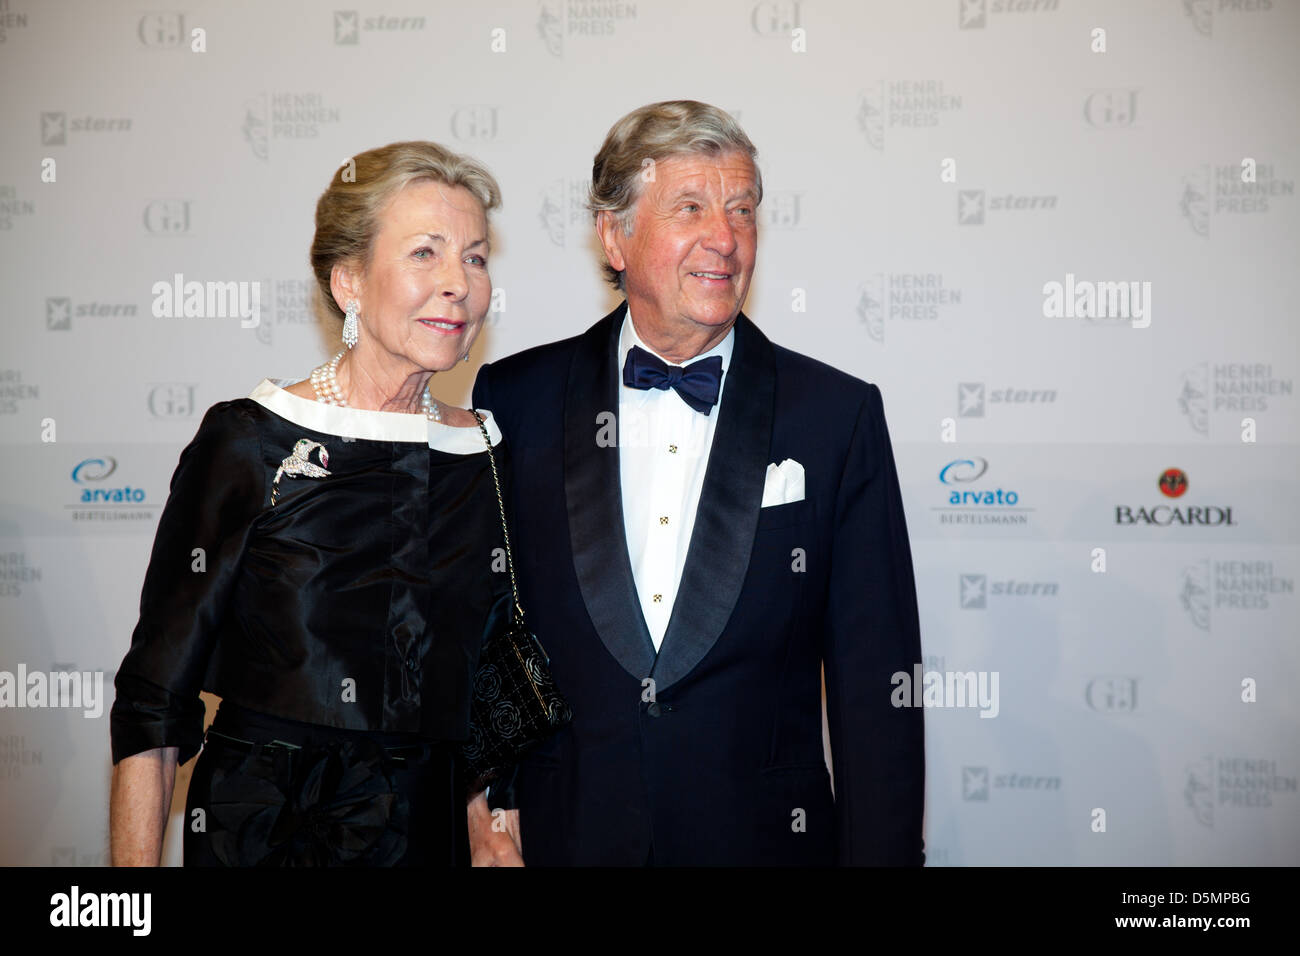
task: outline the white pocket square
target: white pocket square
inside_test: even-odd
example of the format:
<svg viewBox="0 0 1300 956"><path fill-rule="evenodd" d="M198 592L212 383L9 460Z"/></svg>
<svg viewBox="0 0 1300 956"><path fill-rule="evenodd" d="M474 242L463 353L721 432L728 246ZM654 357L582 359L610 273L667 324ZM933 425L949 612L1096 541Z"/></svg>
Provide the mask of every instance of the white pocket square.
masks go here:
<svg viewBox="0 0 1300 956"><path fill-rule="evenodd" d="M802 501L805 496L805 474L803 466L793 459L786 459L779 464L768 464L761 507L764 508Z"/></svg>

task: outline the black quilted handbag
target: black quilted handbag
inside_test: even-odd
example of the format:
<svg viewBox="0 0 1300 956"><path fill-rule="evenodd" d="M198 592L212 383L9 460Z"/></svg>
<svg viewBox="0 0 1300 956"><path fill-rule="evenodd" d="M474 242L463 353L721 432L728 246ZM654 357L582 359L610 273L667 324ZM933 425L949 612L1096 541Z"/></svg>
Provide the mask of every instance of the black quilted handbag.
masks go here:
<svg viewBox="0 0 1300 956"><path fill-rule="evenodd" d="M517 586L500 483L489 435L480 416L471 409L486 442L500 511L511 590L508 609L499 601L490 618L471 692L470 735L462 749L473 793L481 790L503 772L516 765L525 754L568 723L573 717L549 670L549 659L539 640L526 626Z"/></svg>

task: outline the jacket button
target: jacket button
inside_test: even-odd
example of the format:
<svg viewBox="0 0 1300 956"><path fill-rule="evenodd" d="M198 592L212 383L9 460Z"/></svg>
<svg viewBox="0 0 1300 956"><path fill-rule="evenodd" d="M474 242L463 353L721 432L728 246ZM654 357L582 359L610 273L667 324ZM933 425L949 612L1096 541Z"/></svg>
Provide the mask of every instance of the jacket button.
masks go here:
<svg viewBox="0 0 1300 956"><path fill-rule="evenodd" d="M661 715L661 709L659 703L656 701L652 701L648 704L647 713L653 717L657 717Z"/></svg>
<svg viewBox="0 0 1300 956"><path fill-rule="evenodd" d="M406 666L409 670L414 671L418 670L419 666L419 662L415 657L411 657L406 660Z"/></svg>

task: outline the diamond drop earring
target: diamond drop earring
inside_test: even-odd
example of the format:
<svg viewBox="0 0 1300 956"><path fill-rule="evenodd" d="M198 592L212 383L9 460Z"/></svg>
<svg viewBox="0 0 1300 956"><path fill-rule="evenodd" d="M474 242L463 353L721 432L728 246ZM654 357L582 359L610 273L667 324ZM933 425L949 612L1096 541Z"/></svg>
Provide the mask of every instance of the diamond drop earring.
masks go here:
<svg viewBox="0 0 1300 956"><path fill-rule="evenodd" d="M358 317L359 307L357 301L353 300L347 304L341 339L348 349L354 348L357 343L359 335L359 328Z"/></svg>

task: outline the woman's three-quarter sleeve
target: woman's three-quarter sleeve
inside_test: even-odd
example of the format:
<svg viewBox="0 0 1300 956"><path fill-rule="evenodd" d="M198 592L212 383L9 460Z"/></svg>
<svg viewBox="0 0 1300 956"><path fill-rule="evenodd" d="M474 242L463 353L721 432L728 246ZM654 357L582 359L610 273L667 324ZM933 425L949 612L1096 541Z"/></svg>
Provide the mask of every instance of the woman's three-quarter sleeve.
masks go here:
<svg viewBox="0 0 1300 956"><path fill-rule="evenodd" d="M115 679L116 697L111 714L112 762L154 748L177 746L182 764L199 751L202 741L204 709L199 695L213 645L230 600L253 521L268 502L267 479L256 428L247 410L230 401L209 408L192 442L182 451L159 523L141 595L140 616L129 649Z"/></svg>

